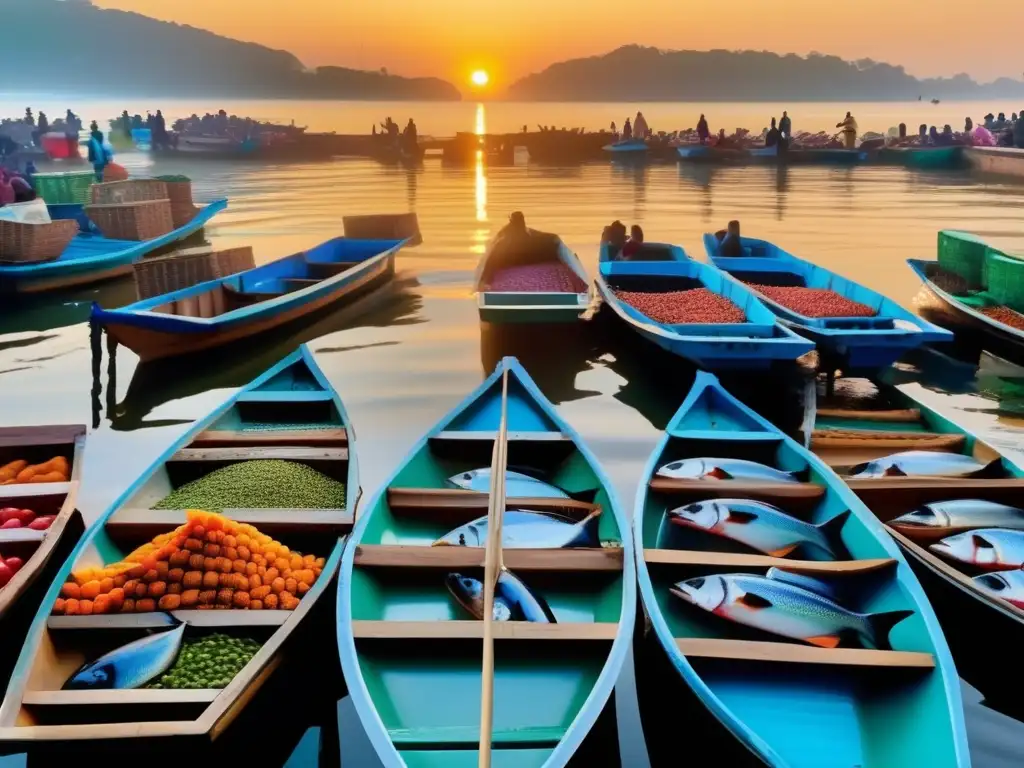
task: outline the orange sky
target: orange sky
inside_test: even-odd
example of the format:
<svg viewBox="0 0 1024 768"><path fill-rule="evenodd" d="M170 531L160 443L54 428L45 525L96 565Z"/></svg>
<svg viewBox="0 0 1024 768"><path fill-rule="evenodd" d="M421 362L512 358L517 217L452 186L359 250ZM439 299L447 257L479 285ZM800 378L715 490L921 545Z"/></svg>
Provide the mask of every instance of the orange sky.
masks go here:
<svg viewBox="0 0 1024 768"><path fill-rule="evenodd" d="M987 0L982 14L951 0L945 13L941 3L858 0L849 5L821 0L788 0L782 3L747 0L689 3L678 0L645 0L641 3L601 0L93 0L97 6L130 10L291 51L308 65L334 64L371 69L383 66L397 74L442 76L465 88L470 70L481 65L489 69L497 86L562 59L601 53L631 42L667 48L763 49L804 54L813 50L853 59L867 57L905 66L910 73L920 76L950 75L965 71L981 81L1005 75L1021 79L1024 61L1019 55L1024 6L1016 0Z"/></svg>

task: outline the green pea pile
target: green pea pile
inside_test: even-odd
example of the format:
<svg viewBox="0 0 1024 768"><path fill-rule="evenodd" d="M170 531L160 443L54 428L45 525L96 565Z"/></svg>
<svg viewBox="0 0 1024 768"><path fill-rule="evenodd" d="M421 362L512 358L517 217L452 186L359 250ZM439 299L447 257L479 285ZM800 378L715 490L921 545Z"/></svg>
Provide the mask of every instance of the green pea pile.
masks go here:
<svg viewBox="0 0 1024 768"><path fill-rule="evenodd" d="M174 664L169 670L146 687L156 689L221 689L226 687L234 677L252 658L260 648L260 643L250 638L237 638L222 634L212 634L201 638L185 642Z"/></svg>
<svg viewBox="0 0 1024 768"><path fill-rule="evenodd" d="M329 477L302 463L283 460L252 460L223 467L178 488L156 504L154 509L199 509L215 511L231 508L339 509L345 506L345 484Z"/></svg>
<svg viewBox="0 0 1024 768"><path fill-rule="evenodd" d="M188 182L192 180L189 177L182 175L169 174L171 175L165 175L157 176L156 179L163 182Z"/></svg>

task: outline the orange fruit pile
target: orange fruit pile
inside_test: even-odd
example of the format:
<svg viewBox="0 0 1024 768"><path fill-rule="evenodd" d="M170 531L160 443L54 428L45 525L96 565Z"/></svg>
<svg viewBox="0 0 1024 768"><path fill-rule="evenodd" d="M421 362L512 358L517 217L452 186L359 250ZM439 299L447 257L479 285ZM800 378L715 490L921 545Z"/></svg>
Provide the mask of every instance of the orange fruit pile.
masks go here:
<svg viewBox="0 0 1024 768"><path fill-rule="evenodd" d="M197 510L186 510L187 522L170 533L162 534L134 551L121 561L101 568L89 568L74 572L62 588L60 598L55 602L53 613L60 615L79 615L198 609L294 610L321 573L326 560L294 552L248 524L242 524L215 513Z"/></svg>

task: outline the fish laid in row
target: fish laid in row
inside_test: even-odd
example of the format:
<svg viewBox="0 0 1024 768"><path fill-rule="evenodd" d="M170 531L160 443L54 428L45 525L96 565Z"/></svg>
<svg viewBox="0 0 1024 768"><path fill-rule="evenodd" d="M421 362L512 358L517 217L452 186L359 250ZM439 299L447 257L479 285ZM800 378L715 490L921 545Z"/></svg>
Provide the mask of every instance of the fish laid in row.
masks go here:
<svg viewBox="0 0 1024 768"><path fill-rule="evenodd" d="M983 591L995 597L1002 599L1019 608L1024 609L1024 570L1017 569L985 574L974 577L973 582Z"/></svg>
<svg viewBox="0 0 1024 768"><path fill-rule="evenodd" d="M998 528L1024 530L1024 510L1011 506L995 502L977 499L959 499L925 504L919 508L894 519L888 524L903 533L912 535L918 531L930 529L961 528Z"/></svg>
<svg viewBox="0 0 1024 768"><path fill-rule="evenodd" d="M957 477L961 478L990 476L997 477L1003 474L1002 464L999 458L985 465L970 456L954 453L930 451L905 451L853 466L849 472L849 477L859 479L894 477Z"/></svg>
<svg viewBox="0 0 1024 768"><path fill-rule="evenodd" d="M904 610L870 614L855 613L839 605L830 586L816 579L771 568L766 576L743 573L717 574L685 580L674 585L670 592L689 603L713 614L741 624L824 648L835 648L845 640L856 638L867 648L889 649L888 635L892 627L914 612Z"/></svg>
<svg viewBox="0 0 1024 768"><path fill-rule="evenodd" d="M493 621L524 621L542 623L557 623L554 614L544 599L533 591L509 570L503 568L500 572L494 590ZM484 586L482 581L456 573L451 573L446 578L446 584L450 592L457 602L476 618L482 620L484 616Z"/></svg>
<svg viewBox="0 0 1024 768"><path fill-rule="evenodd" d="M796 483L802 471L787 471L774 468L757 462L742 459L701 457L675 461L665 464L657 470L656 475L665 478L684 480L736 480L752 482Z"/></svg>
<svg viewBox="0 0 1024 768"><path fill-rule="evenodd" d="M567 499L571 498L570 494L563 490L532 476L512 470L506 470L505 493L507 498L558 498ZM480 493L490 493L492 472L490 467L459 473L448 478L447 482L454 487Z"/></svg>
<svg viewBox="0 0 1024 768"><path fill-rule="evenodd" d="M743 544L765 554L782 558L802 545L819 549L833 560L837 558L835 542L850 512L844 512L819 525L808 523L791 516L773 505L746 499L718 499L692 503L667 512L668 520L674 524L715 534Z"/></svg>
<svg viewBox="0 0 1024 768"><path fill-rule="evenodd" d="M502 547L511 549L520 548L550 549L576 547L601 547L599 535L600 510L596 510L579 522L568 517L552 513L509 509L504 512L502 526ZM488 516L484 516L460 526L434 542L432 546L452 546L485 547L489 528Z"/></svg>
<svg viewBox="0 0 1024 768"><path fill-rule="evenodd" d="M993 528L986 528L967 532L948 537L929 546L932 551L947 558L985 570L994 571L1019 569L1024 567L1024 531Z"/></svg>
<svg viewBox="0 0 1024 768"><path fill-rule="evenodd" d="M186 624L181 623L173 629L144 637L122 646L79 668L64 684L64 690L111 689L133 689L141 687L167 671L174 663L180 650Z"/></svg>

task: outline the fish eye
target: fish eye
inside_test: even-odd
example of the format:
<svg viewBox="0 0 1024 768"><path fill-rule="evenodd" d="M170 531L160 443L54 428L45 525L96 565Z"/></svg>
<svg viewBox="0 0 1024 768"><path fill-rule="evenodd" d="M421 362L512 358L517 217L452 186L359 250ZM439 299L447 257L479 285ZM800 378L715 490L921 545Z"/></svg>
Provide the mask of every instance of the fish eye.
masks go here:
<svg viewBox="0 0 1024 768"><path fill-rule="evenodd" d="M683 507L682 511L691 513L700 511L702 507L702 503L693 503Z"/></svg>
<svg viewBox="0 0 1024 768"><path fill-rule="evenodd" d="M920 508L910 513L910 515L914 517L927 518L932 518L936 516L934 510L927 508Z"/></svg>
<svg viewBox="0 0 1024 768"><path fill-rule="evenodd" d="M696 590L700 589L705 584L706 580L704 577L697 577L686 582L690 587Z"/></svg>
<svg viewBox="0 0 1024 768"><path fill-rule="evenodd" d="M683 462L674 462L667 465L665 469L672 470L678 470L683 466Z"/></svg>
<svg viewBox="0 0 1024 768"><path fill-rule="evenodd" d="M993 574L985 574L976 580L993 591L1002 591L1006 589L1007 585L1002 578Z"/></svg>
<svg viewBox="0 0 1024 768"><path fill-rule="evenodd" d="M975 545L980 548L989 549L993 549L994 547L993 543L983 537L979 535L974 536Z"/></svg>
<svg viewBox="0 0 1024 768"><path fill-rule="evenodd" d="M108 677L106 670L102 669L98 669L94 671L95 677L99 680L106 681Z"/></svg>
<svg viewBox="0 0 1024 768"><path fill-rule="evenodd" d="M467 472L463 473L462 478L466 480L472 480L472 475L470 472Z"/></svg>
<svg viewBox="0 0 1024 768"><path fill-rule="evenodd" d="M470 578L464 578L463 580L462 578L462 583L465 588L470 589L472 588L473 582Z"/></svg>

